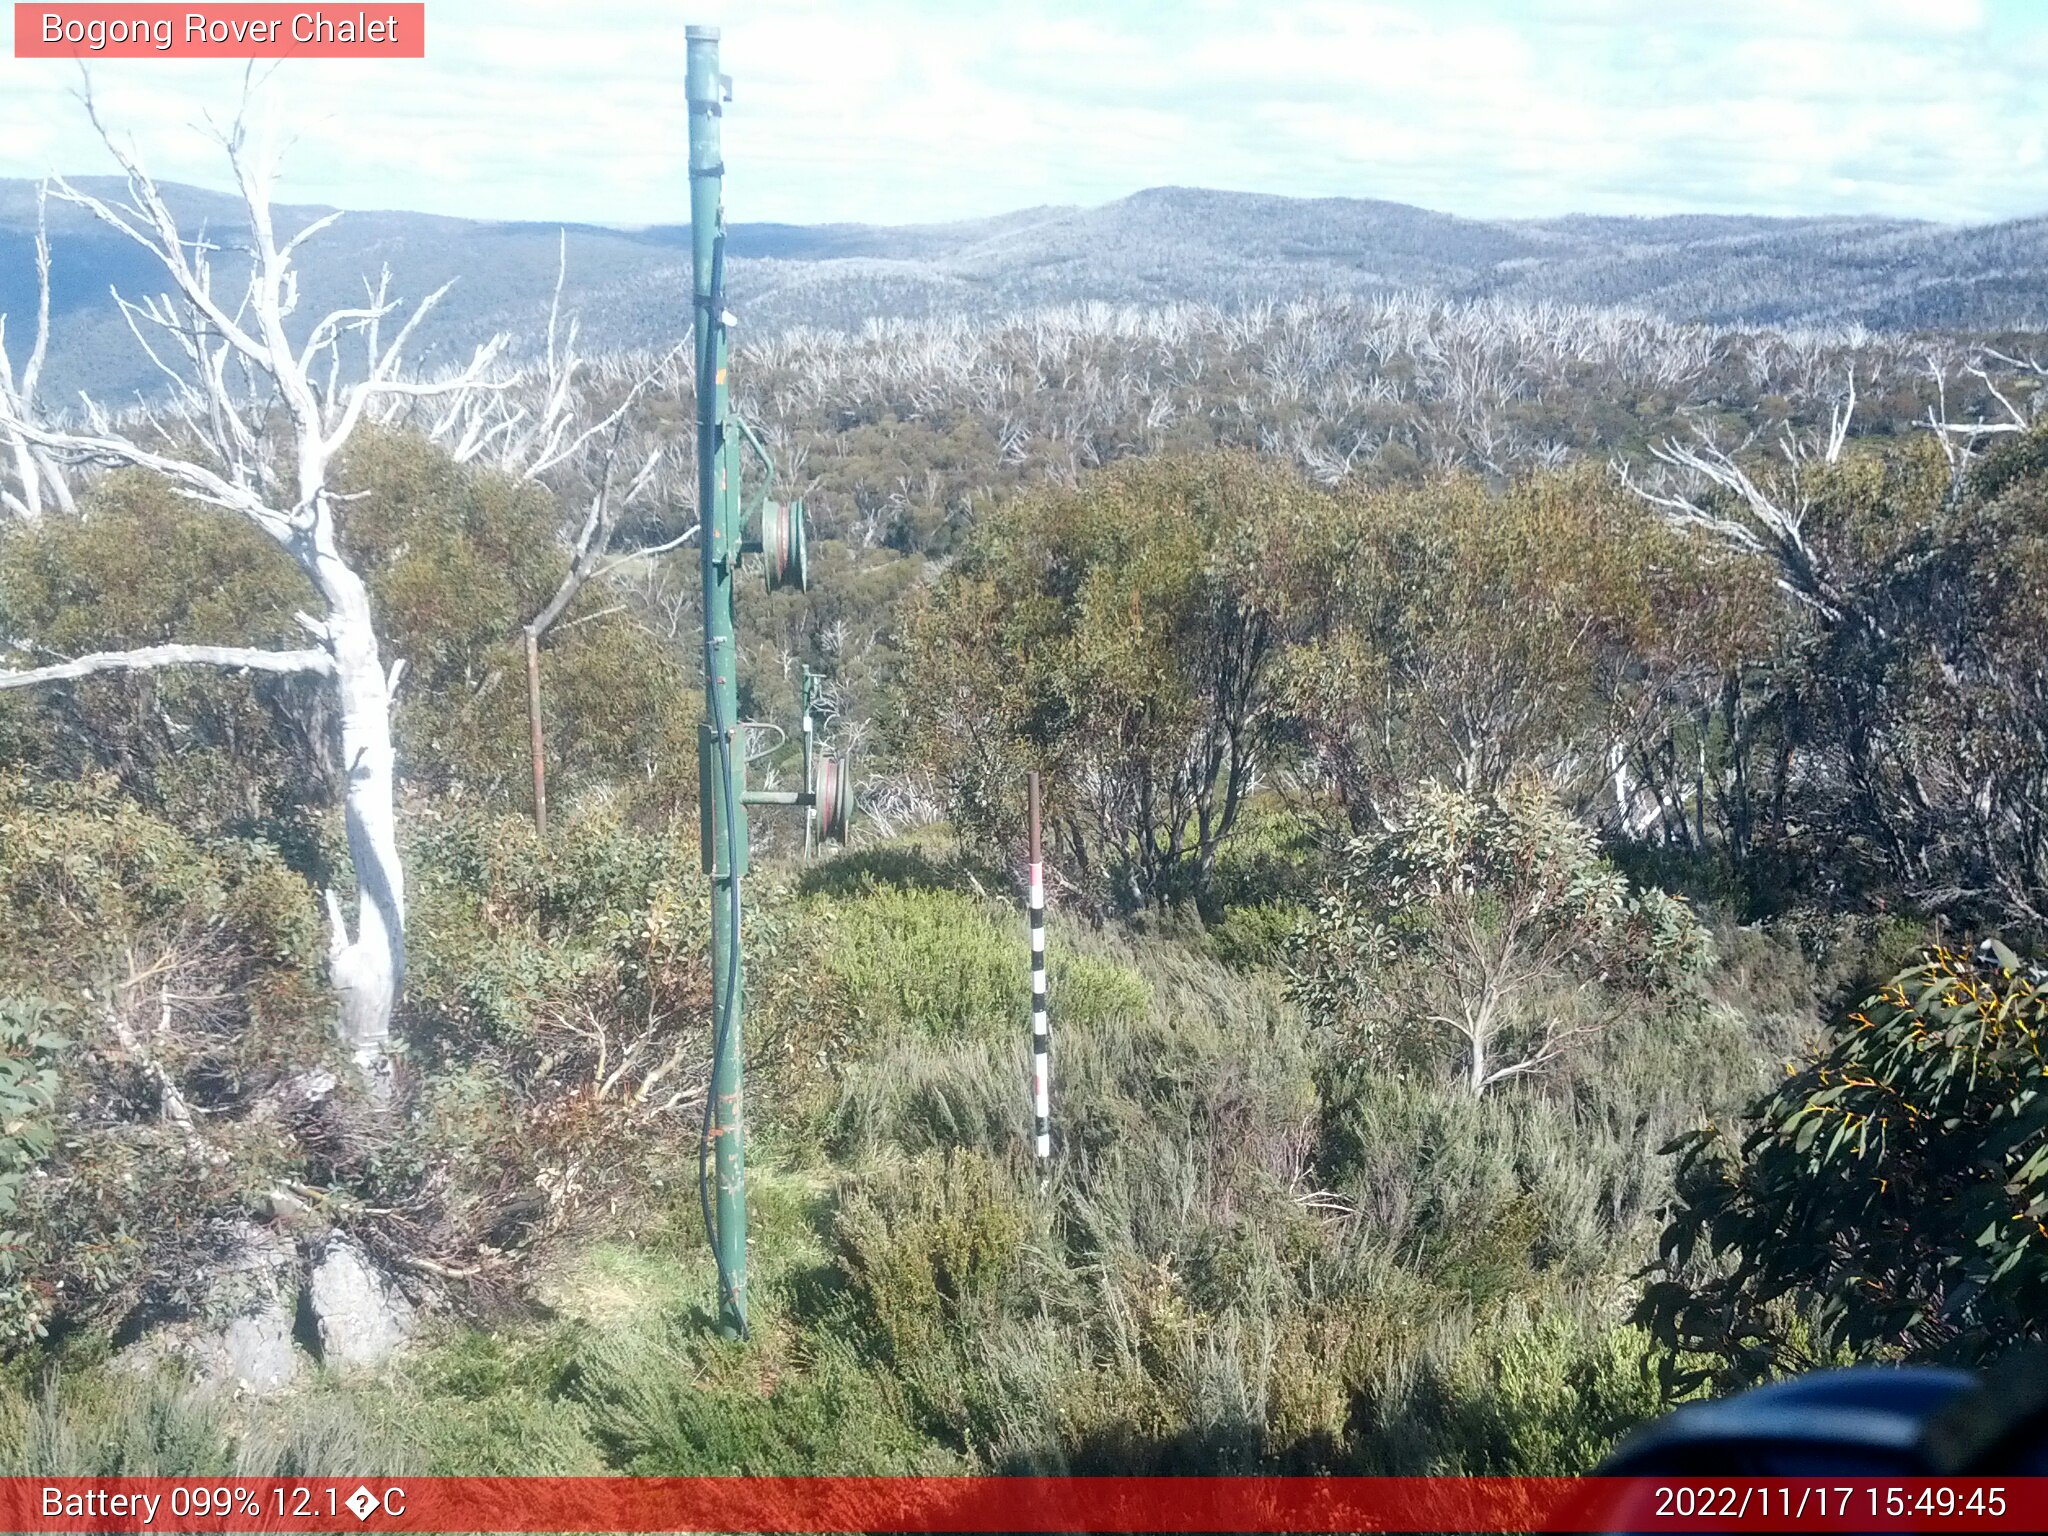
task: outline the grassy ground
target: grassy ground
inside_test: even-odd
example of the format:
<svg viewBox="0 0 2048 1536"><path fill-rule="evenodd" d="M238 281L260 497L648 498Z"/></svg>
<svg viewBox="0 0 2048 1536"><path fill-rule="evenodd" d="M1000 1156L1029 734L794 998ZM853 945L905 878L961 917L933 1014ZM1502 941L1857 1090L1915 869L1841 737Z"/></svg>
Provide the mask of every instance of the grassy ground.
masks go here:
<svg viewBox="0 0 2048 1536"><path fill-rule="evenodd" d="M1708 999L1623 1023L1555 1077L1475 1102L1447 1075L1373 1068L1307 1025L1272 971L1272 901L1246 902L1211 930L1147 936L1061 924L1053 968L1060 1168L1045 1188L1026 1157L1020 916L938 851L908 847L816 869L767 901L769 917L813 963L801 990L764 977L762 1010L807 1009L783 1070L764 1070L750 1171L753 1336L743 1344L718 1339L706 1310L715 1282L686 1178L598 1236L531 1255L530 1304L483 1319L442 1312L410 1353L376 1375L319 1379L277 1402L203 1394L173 1376L126 1377L81 1352L17 1370L0 1394L0 1472L881 1473L987 1470L1578 1472L1657 1405L1641 1337L1625 1325L1667 1186L1657 1147L1680 1127L1743 1102L1801 1023L1812 993L1792 953L1759 936L1735 936Z"/></svg>

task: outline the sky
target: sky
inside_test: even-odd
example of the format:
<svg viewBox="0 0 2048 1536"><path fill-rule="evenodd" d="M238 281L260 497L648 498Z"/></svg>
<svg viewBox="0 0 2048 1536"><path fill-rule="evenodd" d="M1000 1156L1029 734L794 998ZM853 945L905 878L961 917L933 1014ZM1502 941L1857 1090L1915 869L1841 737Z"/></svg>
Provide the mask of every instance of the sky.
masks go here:
<svg viewBox="0 0 2048 1536"><path fill-rule="evenodd" d="M2048 213L2048 8L2038 0L1005 0L599 0L428 0L426 60L284 62L268 79L265 109L283 148L280 200L482 217L638 225L686 221L683 23L718 24L735 95L725 118L728 211L735 221L931 223L1048 204L1100 204L1152 185L1187 185L1295 195L1385 198L1476 217L1668 213L1881 214L1960 222ZM159 178L222 185L220 151L202 132L207 116L233 116L242 66L177 58L102 62L92 69L94 95ZM74 64L12 58L11 9L0 64L0 177L102 171L109 164L83 119Z"/></svg>

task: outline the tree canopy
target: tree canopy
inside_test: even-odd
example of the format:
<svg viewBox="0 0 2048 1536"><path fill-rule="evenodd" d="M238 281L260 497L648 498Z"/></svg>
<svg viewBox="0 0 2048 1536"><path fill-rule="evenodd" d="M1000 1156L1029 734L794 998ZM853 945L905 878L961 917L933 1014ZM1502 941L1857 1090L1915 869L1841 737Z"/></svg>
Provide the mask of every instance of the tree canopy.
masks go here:
<svg viewBox="0 0 2048 1536"><path fill-rule="evenodd" d="M963 832L1000 837L1016 826L1015 786L1028 766L1047 773L1049 819L1059 846L1082 878L1100 874L1119 899L1135 906L1200 895L1250 792L1268 768L1282 720L1277 683L1288 610L1284 582L1275 574L1295 540L1311 536L1328 502L1290 470L1240 453L1130 462L1077 487L1021 498L988 517L912 618L901 703L913 748L938 769Z"/></svg>

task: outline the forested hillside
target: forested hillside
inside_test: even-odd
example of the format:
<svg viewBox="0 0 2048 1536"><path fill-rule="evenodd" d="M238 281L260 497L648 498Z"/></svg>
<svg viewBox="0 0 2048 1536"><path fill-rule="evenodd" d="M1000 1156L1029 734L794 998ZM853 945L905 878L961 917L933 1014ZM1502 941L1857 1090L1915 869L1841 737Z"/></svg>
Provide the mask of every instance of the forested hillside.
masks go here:
<svg viewBox="0 0 2048 1536"><path fill-rule="evenodd" d="M872 324L749 324L731 367L738 399L813 519L810 592L741 587L742 714L789 727L807 668L823 674L823 746L857 765L853 844L805 857L799 820L757 817L747 900L752 1336L720 1338L697 1180L712 1008L697 801L702 649L689 369L605 285L648 280L570 246L571 287L553 315L554 234L521 234L536 289L498 293L518 344L474 355L476 309L406 333L395 309L284 328L283 253L240 310L176 267L173 214L146 230L187 302L137 326L203 338L158 414L87 415L24 383L37 303L10 310L0 463L0 1472L1574 1472L1682 1396L1849 1358L1986 1360L2041 1333L2048 1306L2048 1108L2037 1053L2048 907L2048 444L2039 338L1991 255L1901 322L1976 330L1769 327L1754 316L1882 319L1921 253L2003 238L1893 225L1469 225L1392 207L1295 209L1289 262L1342 263L1355 219L1380 231L1372 279L1281 302L1252 290L1206 304L1159 254L1248 213L1178 192L916 236L762 230L735 307L844 262L1058 261L1133 274L1124 304L1068 304L1064 276L990 280L1009 316L890 319L866 276L817 280ZM1055 1159L1031 1160L1022 805L1032 771L1047 796ZM744 733L756 783L793 783L795 746L769 729ZM343 225L302 248L311 274L361 270ZM1703 323L1598 306L1655 292ZM432 278L393 254L394 294Z"/></svg>
<svg viewBox="0 0 2048 1536"><path fill-rule="evenodd" d="M1046 306L1202 303L1225 307L1422 292L1442 299L1624 307L1676 322L1911 331L2041 325L2044 270L2040 219L1964 228L1877 218L1782 219L1709 216L1488 221L1368 199L1305 199L1158 187L1097 208L1041 208L943 226L734 224L731 287L751 334L766 336L806 327L856 331L873 320L956 318L982 324ZM389 265L397 292L419 296L454 278L458 285L420 335L420 361L456 356L497 330L532 342L566 244L569 298L595 348L627 351L679 333L688 320L687 227L619 228L469 221L414 213L354 211L300 255L309 312L358 298L364 278ZM57 399L85 388L110 401L162 385L107 300L109 285L132 297L161 284L120 237L74 209L56 206L53 299L58 320L50 375ZM0 313L23 315L34 306L35 184L0 180ZM219 237L224 276L236 271L242 215L234 198L194 187L165 189L187 233ZM279 215L295 225L327 210L293 207ZM80 185L108 195L117 185L88 176Z"/></svg>

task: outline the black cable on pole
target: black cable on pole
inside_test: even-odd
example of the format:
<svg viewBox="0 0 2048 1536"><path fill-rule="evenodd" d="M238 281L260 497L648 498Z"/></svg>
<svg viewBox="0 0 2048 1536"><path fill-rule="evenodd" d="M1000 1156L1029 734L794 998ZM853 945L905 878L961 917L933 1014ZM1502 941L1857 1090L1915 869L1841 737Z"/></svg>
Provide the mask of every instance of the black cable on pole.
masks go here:
<svg viewBox="0 0 2048 1536"><path fill-rule="evenodd" d="M701 1129L699 1155L699 1198L704 1229L717 1267L721 1306L739 1320L740 1337L746 1339L749 1330L722 1252L712 1198L710 1169L719 1062L724 1056L739 995L741 914L737 825L737 801L728 806L725 827L731 961L726 970L724 996L715 1000L713 1051ZM699 403L699 432L704 436L716 423L716 367L724 310L724 235L721 229L713 248L706 355L700 364L698 388L709 392ZM707 688L723 783L729 793L733 782L729 722L725 720L718 687ZM711 643L707 611L705 653L708 679L716 677L716 660ZM706 548L710 547L709 519L722 514L722 507L699 509Z"/></svg>
<svg viewBox="0 0 2048 1536"><path fill-rule="evenodd" d="M728 876L728 906L732 953L725 980L724 996L717 1001L712 1061L700 1134L699 1189L702 1219L717 1269L722 1304L738 1319L741 1338L748 1338L748 1326L725 1262L712 1200L710 1167L718 1065L724 1054L739 993L741 908L738 875L736 814L727 815L725 833ZM727 784L731 783L731 753L722 712L713 689L714 730L719 746L720 768Z"/></svg>

